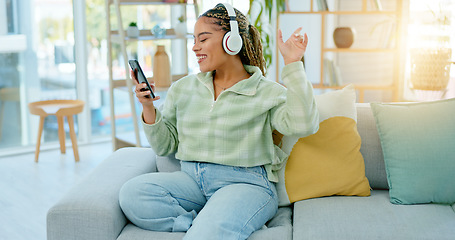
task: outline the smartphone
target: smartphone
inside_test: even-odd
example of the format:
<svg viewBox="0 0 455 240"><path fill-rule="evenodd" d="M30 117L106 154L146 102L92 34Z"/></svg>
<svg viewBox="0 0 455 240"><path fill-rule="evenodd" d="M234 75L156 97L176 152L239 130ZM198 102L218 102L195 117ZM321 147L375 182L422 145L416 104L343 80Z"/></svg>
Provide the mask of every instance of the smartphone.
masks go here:
<svg viewBox="0 0 455 240"><path fill-rule="evenodd" d="M146 83L147 87L147 89L145 88L141 89L141 91L145 91L149 90L151 94L148 96L145 97L151 98L155 98L155 95L140 66L138 61L136 60L129 60L128 62L135 75L136 79L140 82L138 83Z"/></svg>

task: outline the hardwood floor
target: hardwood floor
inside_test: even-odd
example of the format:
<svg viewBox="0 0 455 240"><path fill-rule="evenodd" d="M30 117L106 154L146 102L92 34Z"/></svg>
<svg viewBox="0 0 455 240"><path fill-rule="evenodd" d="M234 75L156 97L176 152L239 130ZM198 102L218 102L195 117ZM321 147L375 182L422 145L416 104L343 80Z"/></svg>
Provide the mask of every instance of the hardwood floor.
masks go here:
<svg viewBox="0 0 455 240"><path fill-rule="evenodd" d="M30 153L14 156L0 157L0 240L46 240L46 216L48 209L60 199L73 185L79 181L99 164L103 160L112 153L112 147L110 142L99 143L79 146L80 162L75 162L71 146L66 148L66 154L60 154L59 149L53 150L41 151L38 164L34 162L34 153Z"/></svg>

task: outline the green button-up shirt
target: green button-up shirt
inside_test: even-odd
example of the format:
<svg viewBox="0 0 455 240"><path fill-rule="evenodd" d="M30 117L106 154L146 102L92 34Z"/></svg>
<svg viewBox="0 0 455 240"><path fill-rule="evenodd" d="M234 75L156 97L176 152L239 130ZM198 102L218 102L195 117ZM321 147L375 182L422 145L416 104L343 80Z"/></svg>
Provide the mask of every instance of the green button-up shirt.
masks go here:
<svg viewBox="0 0 455 240"><path fill-rule="evenodd" d="M273 144L272 131L276 130L285 135L293 135L306 136L315 133L318 129L319 118L311 84L306 78L302 62L295 62L285 66L282 72L282 79L287 88L278 83L265 79L258 67L245 65L246 71L250 73L251 77L241 81L221 93L215 102L212 72L202 73L187 76L174 83L170 88L161 109L156 111L156 124L143 124L148 141L158 155L166 155L176 152L176 158L185 161L209 162L226 165L248 167L264 165L270 181L278 182L277 172L282 166L288 156Z"/></svg>

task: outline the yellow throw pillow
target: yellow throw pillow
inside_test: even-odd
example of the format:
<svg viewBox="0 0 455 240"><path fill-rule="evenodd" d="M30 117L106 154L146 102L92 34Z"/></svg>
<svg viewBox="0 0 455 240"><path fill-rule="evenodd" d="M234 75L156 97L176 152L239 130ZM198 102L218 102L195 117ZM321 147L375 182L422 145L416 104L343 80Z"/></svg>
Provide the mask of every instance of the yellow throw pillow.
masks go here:
<svg viewBox="0 0 455 240"><path fill-rule="evenodd" d="M365 176L364 160L360 152L361 140L356 127L357 115L355 105L355 90L351 84L343 89L315 96L320 116L320 123L318 132L312 135L298 139L294 137L284 136L282 140L282 150L290 154L285 166L279 173L280 181L277 185L281 207L305 199L336 195L355 196L370 196L370 188L368 180Z"/></svg>

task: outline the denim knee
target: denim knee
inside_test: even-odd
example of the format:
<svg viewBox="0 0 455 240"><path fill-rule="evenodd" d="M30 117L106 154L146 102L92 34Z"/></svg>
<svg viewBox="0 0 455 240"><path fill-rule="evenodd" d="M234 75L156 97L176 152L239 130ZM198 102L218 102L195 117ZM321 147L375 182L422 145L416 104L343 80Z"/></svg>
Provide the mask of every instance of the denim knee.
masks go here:
<svg viewBox="0 0 455 240"><path fill-rule="evenodd" d="M210 199L194 221L192 226L185 236L184 240L203 239L225 239L234 240L247 239L251 233L259 229L270 219L275 215L278 207L278 202L275 194L269 194L269 190L259 186L248 184L234 184L219 189Z"/></svg>
<svg viewBox="0 0 455 240"><path fill-rule="evenodd" d="M172 174L162 174L152 173L139 176L132 179L125 183L122 187L119 194L119 200L120 206L126 216L132 223L141 228L149 230L160 231L187 231L191 225L194 218L196 217L197 213L194 209L188 206L193 204L185 202L186 209L182 207L179 201L185 201L176 199L171 192L177 191L164 183L171 183L170 179L175 178L178 173Z"/></svg>
<svg viewBox="0 0 455 240"><path fill-rule="evenodd" d="M141 213L140 209L136 209L141 205L142 205L139 195L140 190L139 192L138 190L139 186L138 183L137 178L133 178L126 182L121 188L119 194L119 204L122 210L127 217L130 221L132 217L136 217Z"/></svg>

